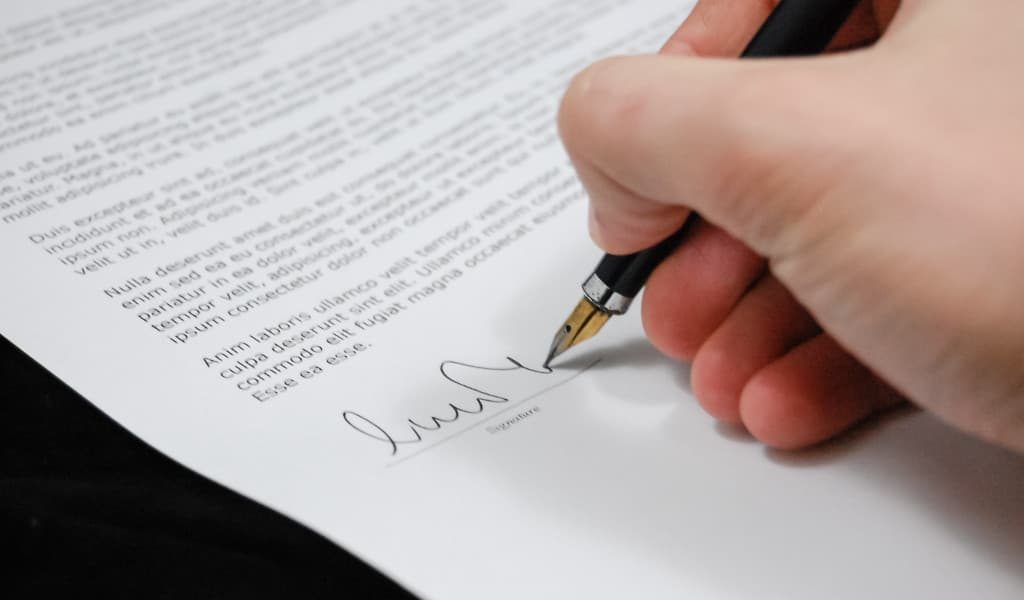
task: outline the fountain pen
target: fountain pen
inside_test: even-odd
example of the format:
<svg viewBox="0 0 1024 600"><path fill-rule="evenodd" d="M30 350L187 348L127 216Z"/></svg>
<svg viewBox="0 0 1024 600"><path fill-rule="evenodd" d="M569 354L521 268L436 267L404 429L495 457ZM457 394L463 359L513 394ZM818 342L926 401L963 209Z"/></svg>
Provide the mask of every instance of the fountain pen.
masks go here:
<svg viewBox="0 0 1024 600"><path fill-rule="evenodd" d="M678 247L685 236L688 224L695 219L692 215L680 229L651 248L629 255L605 255L594 271L583 283L583 298L555 334L544 367L548 367L552 360L569 349L597 334L611 316L624 314L657 265ZM822 52L848 18L860 0L781 0L740 56L745 57L775 57L812 55Z"/></svg>

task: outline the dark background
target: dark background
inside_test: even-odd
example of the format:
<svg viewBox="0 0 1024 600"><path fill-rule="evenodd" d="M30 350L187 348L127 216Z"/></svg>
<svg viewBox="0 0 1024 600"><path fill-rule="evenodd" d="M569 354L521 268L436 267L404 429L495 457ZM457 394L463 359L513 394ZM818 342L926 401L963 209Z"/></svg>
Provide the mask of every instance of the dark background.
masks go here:
<svg viewBox="0 0 1024 600"><path fill-rule="evenodd" d="M0 336L0 541L4 549L0 571L4 598L89 597L178 598L276 598L367 597L404 600L413 597L356 558L306 528L180 466L135 438Z"/></svg>

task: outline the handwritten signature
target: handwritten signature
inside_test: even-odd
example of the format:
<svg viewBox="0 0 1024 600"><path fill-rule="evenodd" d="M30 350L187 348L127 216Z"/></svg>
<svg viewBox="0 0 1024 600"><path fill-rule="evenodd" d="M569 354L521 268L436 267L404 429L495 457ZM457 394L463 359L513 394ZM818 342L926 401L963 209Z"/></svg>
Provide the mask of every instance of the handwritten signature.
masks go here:
<svg viewBox="0 0 1024 600"><path fill-rule="evenodd" d="M510 357L506 358L512 366L506 367L485 367L454 361L445 361L440 366L441 375L449 382L474 393L475 397L466 403L448 402L441 416L429 416L424 423L410 417L393 433L367 417L353 411L344 411L343 416L344 421L357 432L388 447L392 456L398 455L400 447L424 442L426 434L435 433L467 416L479 415L494 405L507 404L513 400L505 395L484 390L467 384L455 378L449 371L451 367L459 367L473 371L522 371L542 375L551 375L554 371L549 368L536 369L528 367ZM551 387L544 389L542 393L567 382L583 372L581 371Z"/></svg>

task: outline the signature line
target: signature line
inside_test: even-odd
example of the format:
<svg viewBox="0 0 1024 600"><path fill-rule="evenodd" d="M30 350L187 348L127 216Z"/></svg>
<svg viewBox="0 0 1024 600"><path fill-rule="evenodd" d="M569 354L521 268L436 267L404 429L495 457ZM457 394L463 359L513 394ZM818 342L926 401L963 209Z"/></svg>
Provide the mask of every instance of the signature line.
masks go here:
<svg viewBox="0 0 1024 600"><path fill-rule="evenodd" d="M549 392L568 383L587 372L601 362L601 359L597 359L570 377L549 386L516 402L465 428L449 436L404 457L387 464L388 468L396 466L454 439L469 431L477 428L513 409L529 401L544 395Z"/></svg>

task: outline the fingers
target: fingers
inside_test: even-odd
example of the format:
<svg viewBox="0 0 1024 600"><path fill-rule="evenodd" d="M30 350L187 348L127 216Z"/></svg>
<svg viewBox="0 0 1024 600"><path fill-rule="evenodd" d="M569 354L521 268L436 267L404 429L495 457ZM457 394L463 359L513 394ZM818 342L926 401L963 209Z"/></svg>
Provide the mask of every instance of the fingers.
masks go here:
<svg viewBox="0 0 1024 600"><path fill-rule="evenodd" d="M740 399L745 386L761 370L786 354L790 349L820 333L820 329L813 319L772 275L767 275L758 281L702 346L696 356L692 371L692 383L694 391L704 408L713 416L724 421L737 423L741 420Z"/></svg>
<svg viewBox="0 0 1024 600"><path fill-rule="evenodd" d="M610 252L622 254L648 247L675 230L690 207L767 257L793 233L799 241L799 223L828 188L836 168L847 156L840 150L858 136L855 127L835 122L836 79L844 77L843 63L819 63L820 59L737 61L697 60L677 57L653 56L614 59L596 64L577 77L564 98L559 120L563 139L590 194L593 209L592 234ZM827 215L815 214L816 224Z"/></svg>
<svg viewBox="0 0 1024 600"><path fill-rule="evenodd" d="M742 392L739 406L740 418L747 429L756 437L768 445L782 449L795 449L815 444L834 436L878 412L903 402L901 396L840 347L831 337L822 334L804 343L762 369L747 383Z"/></svg>
<svg viewBox="0 0 1024 600"><path fill-rule="evenodd" d="M661 263L648 280L643 297L642 312L644 327L649 338L658 349L667 355L680 360L691 360L703 344L722 323L765 268L763 260L743 245L720 229L699 221L680 248Z"/></svg>
<svg viewBox="0 0 1024 600"><path fill-rule="evenodd" d="M853 358L830 337L821 333L820 328L806 311L772 275L765 275L742 297L697 352L692 369L692 385L695 394L706 411L720 421L742 424L758 439L771 446L787 449L805 447L832 437L877 412L901 402L901 396Z"/></svg>

